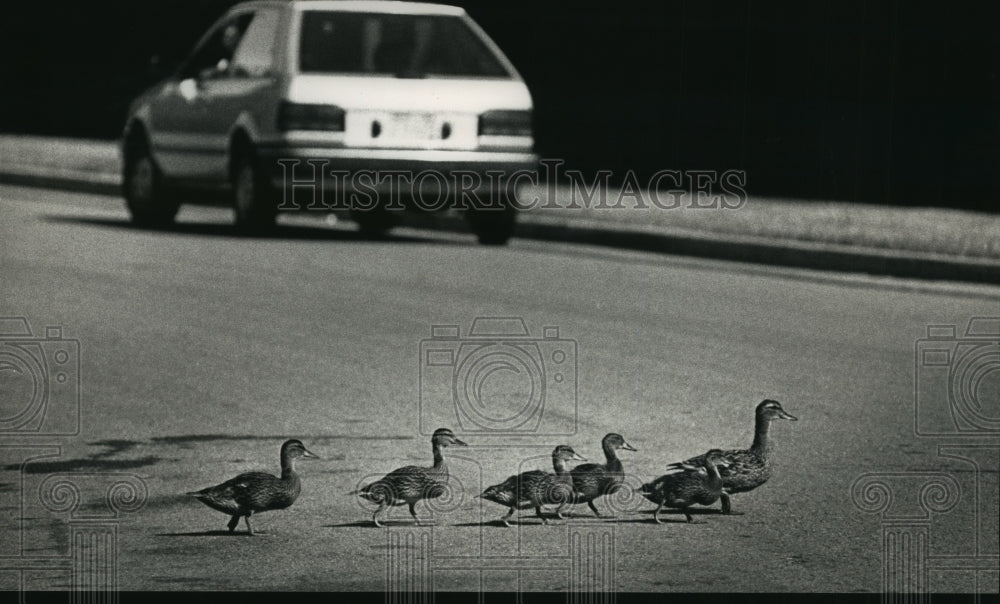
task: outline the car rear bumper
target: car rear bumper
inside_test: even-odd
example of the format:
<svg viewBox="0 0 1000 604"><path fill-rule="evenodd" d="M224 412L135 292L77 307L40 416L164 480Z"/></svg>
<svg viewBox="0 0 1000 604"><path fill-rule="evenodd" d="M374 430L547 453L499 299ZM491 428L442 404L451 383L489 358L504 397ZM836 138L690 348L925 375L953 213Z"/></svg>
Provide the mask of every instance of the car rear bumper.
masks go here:
<svg viewBox="0 0 1000 604"><path fill-rule="evenodd" d="M373 187L378 191L389 190L393 184L408 183L431 185L465 178L466 187L481 181L482 186L494 185L537 173L539 157L532 152L514 151L424 150L326 148L322 147L266 147L259 150L260 157L267 169L272 183L276 188L305 187L321 181L329 186L358 185Z"/></svg>

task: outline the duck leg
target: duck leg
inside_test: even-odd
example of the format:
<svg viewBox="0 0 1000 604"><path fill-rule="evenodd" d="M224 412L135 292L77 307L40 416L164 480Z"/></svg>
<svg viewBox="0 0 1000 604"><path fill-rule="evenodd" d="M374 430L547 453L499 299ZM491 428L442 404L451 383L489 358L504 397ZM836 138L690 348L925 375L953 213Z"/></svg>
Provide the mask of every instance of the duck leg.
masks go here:
<svg viewBox="0 0 1000 604"><path fill-rule="evenodd" d="M410 514L414 520L416 525L420 526L420 522L415 510L415 501L408 504Z"/></svg>
<svg viewBox="0 0 1000 604"><path fill-rule="evenodd" d="M376 527L382 528L384 525L380 523L378 518L379 514L385 510L387 506L383 503L374 513L372 518L374 523Z"/></svg>
<svg viewBox="0 0 1000 604"><path fill-rule="evenodd" d="M662 524L662 522L659 517L660 512L664 506L664 502L661 502L656 509L653 514L653 517L654 521L658 524Z"/></svg>
<svg viewBox="0 0 1000 604"><path fill-rule="evenodd" d="M704 524L707 522L703 521L698 521L694 520L694 519L690 513L688 507L682 510L686 517L687 523L694 524Z"/></svg>
<svg viewBox="0 0 1000 604"><path fill-rule="evenodd" d="M732 514L731 502L729 494L723 491L720 495L721 503L721 510L723 515L728 515Z"/></svg>
<svg viewBox="0 0 1000 604"><path fill-rule="evenodd" d="M543 524L548 524L548 520L545 517L542 512L541 506L537 503L535 506L537 516L541 519Z"/></svg>
<svg viewBox="0 0 1000 604"><path fill-rule="evenodd" d="M251 536L255 535L251 525L250 518L252 514L252 512L244 516L244 520L248 530L248 534Z"/></svg>
<svg viewBox="0 0 1000 604"><path fill-rule="evenodd" d="M555 513L557 518L561 520L565 520L565 519L562 514L563 509L564 509L568 502L564 502L558 506Z"/></svg>
<svg viewBox="0 0 1000 604"><path fill-rule="evenodd" d="M596 507L593 500L591 500L587 502L590 508L598 518L604 517L602 515Z"/></svg>
<svg viewBox="0 0 1000 604"><path fill-rule="evenodd" d="M238 525L240 519L240 515L236 514L238 515L233 515L227 525L230 533L233 533Z"/></svg>
<svg viewBox="0 0 1000 604"><path fill-rule="evenodd" d="M501 518L501 522L507 527L510 527L509 519L511 518L514 513L516 509L516 505L512 505L509 510L507 514Z"/></svg>

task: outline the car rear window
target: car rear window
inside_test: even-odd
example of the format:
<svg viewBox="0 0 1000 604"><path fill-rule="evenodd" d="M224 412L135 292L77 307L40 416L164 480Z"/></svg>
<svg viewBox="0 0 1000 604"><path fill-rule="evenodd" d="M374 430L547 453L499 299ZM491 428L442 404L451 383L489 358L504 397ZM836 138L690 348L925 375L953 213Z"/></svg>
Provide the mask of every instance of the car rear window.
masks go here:
<svg viewBox="0 0 1000 604"><path fill-rule="evenodd" d="M429 77L465 77L508 78L513 77L489 48L461 18L453 16L404 15L331 11L304 11L302 17L300 56L300 71L307 73L373 74L420 78Z"/></svg>

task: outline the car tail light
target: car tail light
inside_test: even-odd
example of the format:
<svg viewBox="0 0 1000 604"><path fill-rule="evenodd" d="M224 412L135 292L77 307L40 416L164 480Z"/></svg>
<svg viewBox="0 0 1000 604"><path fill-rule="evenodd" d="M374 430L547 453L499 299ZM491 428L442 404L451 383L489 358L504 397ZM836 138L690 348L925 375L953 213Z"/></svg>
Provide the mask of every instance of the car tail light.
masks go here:
<svg viewBox="0 0 1000 604"><path fill-rule="evenodd" d="M310 104L300 104L288 102L283 102L279 107L277 123L279 129L283 131L300 130L322 131L341 132L345 130L345 112L342 108L332 105Z"/></svg>
<svg viewBox="0 0 1000 604"><path fill-rule="evenodd" d="M481 115L479 121L479 135L508 136L532 136L532 115L530 111L490 111Z"/></svg>

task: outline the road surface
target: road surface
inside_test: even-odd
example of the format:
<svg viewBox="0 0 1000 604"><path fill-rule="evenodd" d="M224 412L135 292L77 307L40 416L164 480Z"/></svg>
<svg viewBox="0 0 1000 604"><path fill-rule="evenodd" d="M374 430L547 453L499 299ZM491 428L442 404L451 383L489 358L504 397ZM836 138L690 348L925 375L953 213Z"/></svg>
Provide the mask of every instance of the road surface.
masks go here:
<svg viewBox="0 0 1000 604"><path fill-rule="evenodd" d="M478 247L471 236L405 229L388 241L364 241L349 224L334 225L313 216L296 217L268 239L234 237L225 209L185 207L171 232L131 228L119 198L0 186L0 316L26 319L34 332L79 341L79 435L43 436L73 421L73 394L53 385L44 424L34 435L4 434L0 475L5 569L29 558L48 570L0 573L4 589L69 587L67 567L42 558L70 555L69 529L89 512L117 526L118 583L124 590L538 590L574 588L628 591L881 591L884 514L862 512L852 497L851 484L867 473L896 473L892 503L929 516L932 556L965 556L977 571L931 570L929 588L946 591L997 590L996 450L987 448L983 470L939 455L938 447L955 439L915 436L915 350L930 324L955 324L960 338L971 317L1000 315L1000 288L841 275L518 240L505 249ZM600 439L607 431L622 433L639 451L621 453L631 482L652 479L669 463L713 448L750 445L754 405L766 398L777 399L801 421L775 423L774 478L753 493L733 496L735 516L700 512L697 524L651 522L651 503L622 496L612 504L616 519L597 520L579 505L566 522L542 526L529 511L509 530L493 523L505 510L472 496L520 469L548 468L551 447L564 441L590 460L601 460ZM525 353L545 368L537 377L508 371L484 379L485 421L461 424L446 397L459 366L475 352L455 340L427 344L435 326L458 325L464 338L476 317L522 317L536 343ZM257 537L225 535L226 517L183 495L249 470L278 471L278 446L295 436L324 459L297 465L305 486L292 509L254 516ZM447 449L456 495L452 502L418 509L428 526L411 527L405 508L394 508L388 530L370 525L371 509L345 493L402 464L430 464L429 430L451 426L471 447ZM491 431L531 398L532 383L547 397L536 436L498 437ZM141 510L118 501L118 515L107 515L106 486L121 480L147 492ZM947 474L938 504L923 502L902 473ZM1000 373L993 371L977 382L984 412L996 418ZM78 507L52 494L54 476L82 485ZM11 372L2 417L9 424L24 386ZM454 369L428 363L421 345L453 350ZM920 404L944 404L928 390Z"/></svg>

